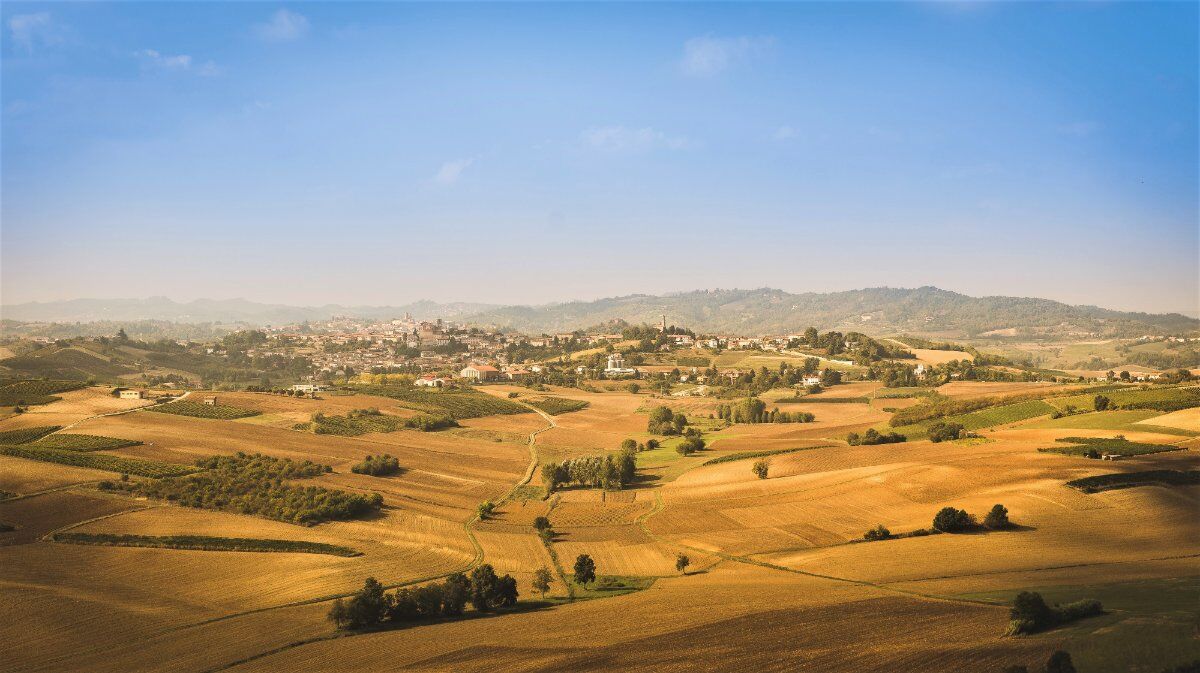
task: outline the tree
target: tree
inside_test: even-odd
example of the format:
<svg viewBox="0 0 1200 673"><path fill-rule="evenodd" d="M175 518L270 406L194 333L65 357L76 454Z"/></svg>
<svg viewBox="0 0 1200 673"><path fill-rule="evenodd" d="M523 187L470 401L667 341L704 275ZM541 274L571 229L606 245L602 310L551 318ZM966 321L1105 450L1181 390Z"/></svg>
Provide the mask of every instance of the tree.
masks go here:
<svg viewBox="0 0 1200 673"><path fill-rule="evenodd" d="M686 456L690 455L705 448L705 442L702 438L693 436L683 439L676 447L677 453Z"/></svg>
<svg viewBox="0 0 1200 673"><path fill-rule="evenodd" d="M752 466L752 472L760 479L767 479L771 462L769 459L763 458L754 462Z"/></svg>
<svg viewBox="0 0 1200 673"><path fill-rule="evenodd" d="M628 391L632 394L636 394L640 391L641 387L637 382L629 382L626 387Z"/></svg>
<svg viewBox="0 0 1200 673"><path fill-rule="evenodd" d="M948 533L959 532L965 530L974 526L974 520L966 511L950 507L945 507L936 514L933 521L933 528L940 531Z"/></svg>
<svg viewBox="0 0 1200 673"><path fill-rule="evenodd" d="M804 341L811 347L816 347L819 343L819 334L815 327L810 326L805 331L803 337Z"/></svg>
<svg viewBox="0 0 1200 673"><path fill-rule="evenodd" d="M1096 411L1103 411L1109 408L1110 404L1110 399L1103 395L1097 395L1094 399L1094 407Z"/></svg>
<svg viewBox="0 0 1200 673"><path fill-rule="evenodd" d="M1013 606L1010 610L1010 618L1015 621L1021 621L1026 622L1036 630L1050 623L1053 617L1053 612L1039 593L1026 591L1018 594L1014 599Z"/></svg>
<svg viewBox="0 0 1200 673"><path fill-rule="evenodd" d="M595 569L595 563L589 555L585 554L580 554L577 558L574 565L574 578L577 583L582 584L588 584L596 580Z"/></svg>
<svg viewBox="0 0 1200 673"><path fill-rule="evenodd" d="M540 592L544 600L546 592L550 589L550 585L553 580L551 573L547 568L543 567L535 571L532 583L533 590Z"/></svg>
<svg viewBox="0 0 1200 673"><path fill-rule="evenodd" d="M545 516L537 516L533 523L533 527L540 532L552 530L552 526L550 520Z"/></svg>
<svg viewBox="0 0 1200 673"><path fill-rule="evenodd" d="M333 622L336 628L340 630L344 628L350 623L350 617L349 612L345 603L341 598L337 598L333 603L327 615L328 620Z"/></svg>
<svg viewBox="0 0 1200 673"><path fill-rule="evenodd" d="M1007 528L1011 525L1008 516L1008 510L1001 504L995 504L985 517L984 522L984 526L989 529L998 530Z"/></svg>
<svg viewBox="0 0 1200 673"><path fill-rule="evenodd" d="M442 585L442 615L453 616L461 615L470 598L471 582L463 573L452 573Z"/></svg>
<svg viewBox="0 0 1200 673"><path fill-rule="evenodd" d="M485 520L491 516L495 509L495 505L490 501L486 501L479 504L477 512L480 520Z"/></svg>
<svg viewBox="0 0 1200 673"><path fill-rule="evenodd" d="M1066 651L1058 650L1053 653L1049 658L1044 669L1046 673L1077 673L1070 656Z"/></svg>
<svg viewBox="0 0 1200 673"><path fill-rule="evenodd" d="M682 553L678 553L676 560L676 570L685 574L686 574L686 568L690 565L690 561L689 557Z"/></svg>
<svg viewBox="0 0 1200 673"><path fill-rule="evenodd" d="M494 599L496 595L500 578L496 574L493 567L489 564L483 564L473 570L470 577L470 602L475 609L482 612L490 611L493 607Z"/></svg>
<svg viewBox="0 0 1200 673"><path fill-rule="evenodd" d="M889 539L892 535L889 530L881 524L878 524L875 528L868 530L866 534L864 534L864 540L869 541L875 541Z"/></svg>
<svg viewBox="0 0 1200 673"><path fill-rule="evenodd" d="M119 342L126 342L130 340L126 332L123 327L119 329L115 339Z"/></svg>
<svg viewBox="0 0 1200 673"><path fill-rule="evenodd" d="M358 628L376 625L384 618L388 606L383 587L375 578L369 576L364 583L364 587L354 594L346 606L345 611L347 625L352 628Z"/></svg>
<svg viewBox="0 0 1200 673"><path fill-rule="evenodd" d="M627 438L621 442L620 448L622 451L627 450L632 450L636 451L637 445L637 441L631 438Z"/></svg>

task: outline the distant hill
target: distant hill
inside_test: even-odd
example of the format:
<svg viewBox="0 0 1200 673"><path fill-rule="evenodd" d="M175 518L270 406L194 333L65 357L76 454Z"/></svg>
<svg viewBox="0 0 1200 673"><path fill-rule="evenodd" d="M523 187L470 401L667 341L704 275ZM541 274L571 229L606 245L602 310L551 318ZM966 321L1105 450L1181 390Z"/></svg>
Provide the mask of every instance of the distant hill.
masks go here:
<svg viewBox="0 0 1200 673"><path fill-rule="evenodd" d="M306 307L258 303L242 299L217 300L201 299L190 302L177 302L165 297L152 297L144 299L83 299L49 302L34 302L0 307L0 316L6 320L31 322L162 321L189 323L228 323L254 325L281 325L313 320L321 320L341 315L370 318L395 318L407 312L420 319L452 318L496 308L492 305L476 303L453 303L441 304L430 301L421 301L401 306L355 306L329 305Z"/></svg>
<svg viewBox="0 0 1200 673"><path fill-rule="evenodd" d="M1032 337L1137 336L1145 334L1176 334L1200 330L1200 320L1177 314L1153 314L1115 311L1092 306L1073 306L1046 299L1010 297L972 297L932 287L915 288L874 288L827 293L792 293L770 288L750 290L705 290L659 296L638 295L533 306L511 306L423 301L401 306L334 306L302 307L256 303L241 299L176 302L166 298L104 300L93 299L13 305L0 308L3 319L31 322L161 321L245 325L285 324L324 319L337 315L384 319L398 317L407 312L420 319L440 318L535 333L571 330L617 321L657 324L665 313L669 323L707 332L754 334L797 332L810 325L823 329L855 330L873 334L904 332L962 338L986 336L1027 338Z"/></svg>
<svg viewBox="0 0 1200 673"><path fill-rule="evenodd" d="M527 332L547 332L574 329L620 319L633 323L657 324L665 313L668 322L701 331L749 334L797 332L810 325L823 329L855 330L870 333L908 332L959 337L975 337L1003 329L1007 336L1139 336L1143 334L1181 333L1200 329L1200 320L1177 314L1159 315L1114 311L1091 306L1073 306L1046 299L1007 297L972 297L932 287L912 288L874 288L828 293L794 294L775 289L698 291L661 296L637 295L533 307L519 306L496 309L465 317L471 323L508 327Z"/></svg>

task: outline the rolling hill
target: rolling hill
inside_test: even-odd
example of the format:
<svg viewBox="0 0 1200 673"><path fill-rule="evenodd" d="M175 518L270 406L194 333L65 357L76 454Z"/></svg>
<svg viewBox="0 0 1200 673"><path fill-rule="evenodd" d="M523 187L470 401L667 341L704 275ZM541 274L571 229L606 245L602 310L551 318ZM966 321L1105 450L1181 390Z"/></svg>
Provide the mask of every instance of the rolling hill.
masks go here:
<svg viewBox="0 0 1200 673"><path fill-rule="evenodd" d="M1074 306L1047 299L996 296L973 297L933 287L914 288L871 288L828 293L794 293L768 288L749 290L703 290L658 296L645 294L532 306L511 306L423 301L401 306L342 306L296 307L243 300L199 300L182 304L165 298L104 300L92 299L4 306L3 315L6 320L74 322L137 320L162 320L180 323L231 322L246 325L283 324L343 315L367 318L390 318L409 313L420 319L443 318L534 333L579 329L615 320L657 324L665 313L669 322L701 331L750 334L794 332L811 325L824 330L837 329L877 333L911 332L965 338L1003 330L1006 336L1033 337L1138 336L1145 334L1175 334L1200 330L1200 320L1177 314L1154 314L1116 311L1093 306Z"/></svg>

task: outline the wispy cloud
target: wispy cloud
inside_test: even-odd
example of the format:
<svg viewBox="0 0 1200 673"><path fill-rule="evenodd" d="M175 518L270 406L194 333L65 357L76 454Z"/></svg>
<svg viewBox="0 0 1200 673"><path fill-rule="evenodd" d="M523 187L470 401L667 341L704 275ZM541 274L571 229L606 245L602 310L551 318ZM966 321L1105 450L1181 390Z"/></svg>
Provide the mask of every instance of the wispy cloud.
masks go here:
<svg viewBox="0 0 1200 673"><path fill-rule="evenodd" d="M278 9L266 23L262 23L255 26L255 32L261 39L278 42L295 40L305 36L309 29L309 22L306 16L284 9Z"/></svg>
<svg viewBox="0 0 1200 673"><path fill-rule="evenodd" d="M179 71L189 71L202 76L210 76L218 74L218 67L211 60L201 64L194 64L192 56L186 54L168 55L152 49L144 49L133 54L140 58L145 66L166 70Z"/></svg>
<svg viewBox="0 0 1200 673"><path fill-rule="evenodd" d="M663 132L649 127L634 129L619 126L592 127L582 132L581 139L586 146L606 152L640 151L655 149L681 150L692 146L691 142L685 137L670 136Z"/></svg>
<svg viewBox="0 0 1200 673"><path fill-rule="evenodd" d="M783 125L776 130L772 136L775 141L785 141L797 138L799 134L796 129L788 125Z"/></svg>
<svg viewBox="0 0 1200 673"><path fill-rule="evenodd" d="M444 162L433 179L435 183L442 185L451 185L457 183L466 169L475 163L475 158L466 158Z"/></svg>
<svg viewBox="0 0 1200 673"><path fill-rule="evenodd" d="M63 42L63 31L61 26L55 22L47 11L38 13L13 15L8 22L8 27L14 44L22 49L27 53L32 53L36 47L54 45Z"/></svg>
<svg viewBox="0 0 1200 673"><path fill-rule="evenodd" d="M1078 137L1084 137L1092 135L1102 130L1103 125L1098 122L1092 121L1078 121L1072 123L1061 125L1058 129L1060 133Z"/></svg>
<svg viewBox="0 0 1200 673"><path fill-rule="evenodd" d="M683 73L693 77L707 77L719 74L747 61L768 51L774 46L775 41L774 37L752 36L725 37L701 36L687 40L684 45L680 66Z"/></svg>

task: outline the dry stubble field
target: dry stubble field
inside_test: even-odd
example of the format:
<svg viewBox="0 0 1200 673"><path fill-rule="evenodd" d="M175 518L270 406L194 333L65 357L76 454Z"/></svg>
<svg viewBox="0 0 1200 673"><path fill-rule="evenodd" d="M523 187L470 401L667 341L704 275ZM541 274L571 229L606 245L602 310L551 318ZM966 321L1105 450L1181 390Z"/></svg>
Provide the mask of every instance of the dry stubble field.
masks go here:
<svg viewBox="0 0 1200 673"><path fill-rule="evenodd" d="M847 447L843 435L887 420L879 404L835 403L779 405L816 414L813 425L735 426L715 432L711 458L734 451L809 448L772 457L768 480L754 478L745 459L711 465L689 458L671 479L654 479L622 493L570 489L545 500L527 495L504 503L493 520L470 523L477 502L499 499L523 479L530 462L529 434L548 426L536 413L467 420L459 430L338 437L290 431L292 420L368 407L404 415L392 400L362 396L301 400L256 394L220 393L221 403L255 409L264 415L233 422L141 412L90 418L114 410L103 392L92 388L0 424L0 429L78 422L72 431L138 440L144 444L107 453L179 463L240 450L327 463L335 469L315 484L382 493L386 506L380 516L307 528L256 517L191 509L97 492L92 484L112 473L0 456L0 488L21 496L0 504L0 520L18 527L0 538L2 637L10 646L0 671L417 670L723 670L735 658L745 670L996 670L1010 663L1032 663L1081 636L1075 631L1002 639L1008 611L964 594L1195 576L1200 549L1195 513L1200 505L1198 487L1146 487L1087 495L1063 486L1066 480L1113 471L1198 468L1194 439L1145 431L1130 439L1193 447L1109 464L1035 451L1064 436L1112 436L1084 428L1000 428L979 441ZM370 574L391 585L438 576L483 561L515 576L525 599L534 569L553 566L552 548L567 573L576 554L591 554L601 574L657 577L651 588L630 595L335 639L323 616L331 596L352 591ZM552 394L589 401L587 409L554 417L556 427L539 433L534 447L543 460L615 450L624 437L645 440L645 411L661 401L644 394L555 389ZM363 552L351 558L295 553L225 552L79 546L50 542L43 536L64 528L79 532L250 537L328 542ZM1007 506L1018 530L856 543L866 529L881 522L896 533L926 527L939 507L960 506L980 516L997 501ZM348 467L368 453L397 455L403 471L387 478L351 474ZM942 391L956 397L1026 393L1034 386L958 383ZM1149 426L1194 429L1200 412L1188 410L1146 420ZM532 533L531 522L548 514L558 534L549 548ZM666 403L705 418L715 402L689 398ZM872 391L864 385L835 388L828 396L855 397ZM673 563L680 551L691 556L693 573L680 576ZM493 387L497 396L525 389ZM566 598L557 581L550 595Z"/></svg>

